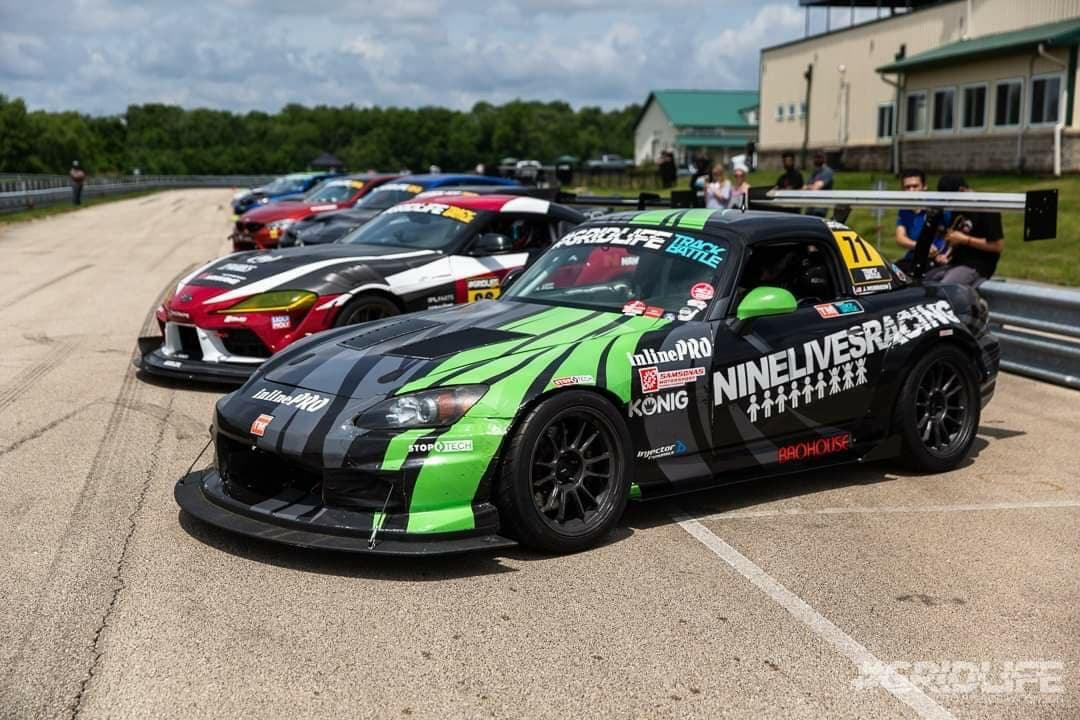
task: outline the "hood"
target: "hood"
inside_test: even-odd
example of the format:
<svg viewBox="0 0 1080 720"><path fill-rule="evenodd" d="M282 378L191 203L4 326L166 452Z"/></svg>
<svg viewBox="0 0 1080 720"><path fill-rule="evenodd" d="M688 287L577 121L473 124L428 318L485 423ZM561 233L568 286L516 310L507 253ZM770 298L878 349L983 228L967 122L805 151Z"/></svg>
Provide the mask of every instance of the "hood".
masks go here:
<svg viewBox="0 0 1080 720"><path fill-rule="evenodd" d="M307 245L321 245L333 243L355 228L369 221L381 213L381 210L363 209L353 209L343 211L320 214L310 219L296 229L295 233L297 240Z"/></svg>
<svg viewBox="0 0 1080 720"><path fill-rule="evenodd" d="M274 221L291 217L298 217L309 212L312 206L306 203L294 200L286 200L258 206L249 210L242 216L241 221L251 221L266 224Z"/></svg>
<svg viewBox="0 0 1080 720"><path fill-rule="evenodd" d="M645 332L667 326L671 321L608 312L506 301L491 301L415 313L318 334L290 347L265 364L249 381L252 386L265 381L327 394L376 400L402 389L410 390L456 382L486 382L514 370L533 359L558 365L572 355L596 366L617 339L628 334L636 338Z"/></svg>
<svg viewBox="0 0 1080 720"><path fill-rule="evenodd" d="M179 283L171 307L184 310L184 297L201 298L196 304L206 304L212 297L214 302L234 301L253 294L281 289L314 291L321 295L333 292L344 292L351 288L358 268L377 268L381 265L417 262L440 256L439 252L387 246L334 244L315 248L289 248L263 252L253 251L232 254L214 261L196 270ZM339 277L337 273L348 273L349 277Z"/></svg>

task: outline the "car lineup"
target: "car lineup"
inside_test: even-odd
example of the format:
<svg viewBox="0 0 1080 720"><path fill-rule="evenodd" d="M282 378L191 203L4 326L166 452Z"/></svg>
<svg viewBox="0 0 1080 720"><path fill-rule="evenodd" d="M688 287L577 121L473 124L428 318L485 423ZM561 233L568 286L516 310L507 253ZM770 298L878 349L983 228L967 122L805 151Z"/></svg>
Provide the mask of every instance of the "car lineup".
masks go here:
<svg viewBox="0 0 1080 720"><path fill-rule="evenodd" d="M392 554L456 553L517 543L542 552L571 552L594 546L613 528L627 503L832 464L897 456L918 471L939 472L956 466L969 454L982 408L994 393L999 349L975 290L915 281L899 272L847 226L815 217L774 212L690 209L641 210L589 218L573 208L528 195L458 193L419 198L417 190L329 245L239 253L211 262L180 281L157 311L162 335L141 339L139 364L145 373L243 383L218 401L212 425L213 463L178 480L173 495L186 513L242 535L309 548Z"/></svg>
<svg viewBox="0 0 1080 720"><path fill-rule="evenodd" d="M238 193L233 197L231 205L235 219L257 205L263 205L284 200L292 200L301 198L308 191L328 178L336 177L340 173L332 172L303 172L291 174L276 178L268 184Z"/></svg>
<svg viewBox="0 0 1080 720"><path fill-rule="evenodd" d="M235 251L275 248L287 229L293 224L319 214L349 208L374 189L398 176L393 175L360 174L344 177L333 177L316 186L301 198L257 205L244 213L236 220L233 233L229 237Z"/></svg>
<svg viewBox="0 0 1080 720"><path fill-rule="evenodd" d="M517 181L504 178L461 174L417 174L398 177L373 189L371 193L362 198L350 209L311 216L287 228L280 244L284 247L333 243L343 236L392 206L412 198L421 193L464 186L479 187L521 187Z"/></svg>

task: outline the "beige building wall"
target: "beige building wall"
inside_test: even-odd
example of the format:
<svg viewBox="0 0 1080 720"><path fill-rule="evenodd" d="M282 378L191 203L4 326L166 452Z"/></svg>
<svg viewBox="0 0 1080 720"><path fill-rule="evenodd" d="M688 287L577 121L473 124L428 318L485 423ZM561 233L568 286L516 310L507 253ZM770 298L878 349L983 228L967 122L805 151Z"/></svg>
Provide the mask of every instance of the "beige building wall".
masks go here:
<svg viewBox="0 0 1080 720"><path fill-rule="evenodd" d="M966 1L959 1L863 25L763 51L761 59L759 144L762 151L798 148L802 145L806 119L798 117L798 108L805 98L804 72L810 63L814 66L811 101L809 111L809 146L836 148L846 145L876 144L877 105L895 99L895 90L876 73L876 68L891 62L902 44L906 44L906 53L911 55L960 39L966 14ZM785 108L783 120L776 117L779 105ZM790 105L796 107L796 118L790 119Z"/></svg>
<svg viewBox="0 0 1080 720"><path fill-rule="evenodd" d="M676 130L656 100L652 100L643 115L641 121L635 130L634 147L634 161L636 165L649 161L655 162L658 158L660 152L666 149L677 150L675 144Z"/></svg>
<svg viewBox="0 0 1080 720"><path fill-rule="evenodd" d="M896 101L896 89L885 81L898 79L894 76L880 77L875 68L891 63L902 43L908 56L963 39L968 34L978 36L1080 17L1080 0L971 0L972 13L969 21L967 0L957 1L762 51L761 64L759 147L763 153L802 147L806 119L798 113L805 96L804 73L808 64L815 66L809 114L809 146L813 148L873 150L877 158L887 157L890 140L877 138L878 106ZM1059 67L1040 58L1030 67L1031 56L968 63L938 71L910 75L906 84L912 90L990 80L987 113L993 113L993 79L1059 71ZM1025 80L1023 118L1027 117L1031 83ZM893 116L902 131L903 101ZM1056 51L1055 56L1066 62L1067 51ZM1074 127L1080 127L1080 110L1074 114ZM922 137L947 139L927 131ZM986 133L995 135L991 117ZM777 106L784 106L783 118L778 118ZM793 104L796 110L794 119L789 111ZM1016 127L1002 134L1017 133Z"/></svg>

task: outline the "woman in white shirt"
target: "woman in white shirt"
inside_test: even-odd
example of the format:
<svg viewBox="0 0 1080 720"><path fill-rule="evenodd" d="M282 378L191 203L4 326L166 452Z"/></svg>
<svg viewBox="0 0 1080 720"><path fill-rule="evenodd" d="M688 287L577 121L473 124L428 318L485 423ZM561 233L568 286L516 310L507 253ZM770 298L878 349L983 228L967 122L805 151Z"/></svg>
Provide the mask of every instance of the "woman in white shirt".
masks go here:
<svg viewBox="0 0 1080 720"><path fill-rule="evenodd" d="M725 177L725 173L723 165L718 163L713 166L711 173L710 180L705 187L705 207L711 209L720 209L728 207L728 203L731 195L731 184Z"/></svg>
<svg viewBox="0 0 1080 720"><path fill-rule="evenodd" d="M748 202L748 195L751 185L746 181L747 169L744 165L737 165L734 169L734 176L735 180L734 185L729 192L729 198L726 207L731 208L741 208L744 196Z"/></svg>

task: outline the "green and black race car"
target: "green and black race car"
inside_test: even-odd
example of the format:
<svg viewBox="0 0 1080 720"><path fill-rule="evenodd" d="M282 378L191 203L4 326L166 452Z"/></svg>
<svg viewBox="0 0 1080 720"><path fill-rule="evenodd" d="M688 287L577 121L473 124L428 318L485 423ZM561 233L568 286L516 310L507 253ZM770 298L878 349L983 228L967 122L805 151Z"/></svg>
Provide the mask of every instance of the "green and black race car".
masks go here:
<svg viewBox="0 0 1080 720"><path fill-rule="evenodd" d="M215 463L178 481L174 496L185 510L204 521L239 533L303 547L404 554L457 552L518 542L543 551L570 552L594 545L617 523L629 499L658 497L811 467L898 455L920 471L936 472L955 467L970 451L982 408L994 392L999 344L987 330L987 312L971 288L912 283L849 228L807 215L694 209L635 212L593 219L566 235L512 282L499 300L421 312L329 331L298 342L263 365L243 387L219 400L214 419Z"/></svg>

